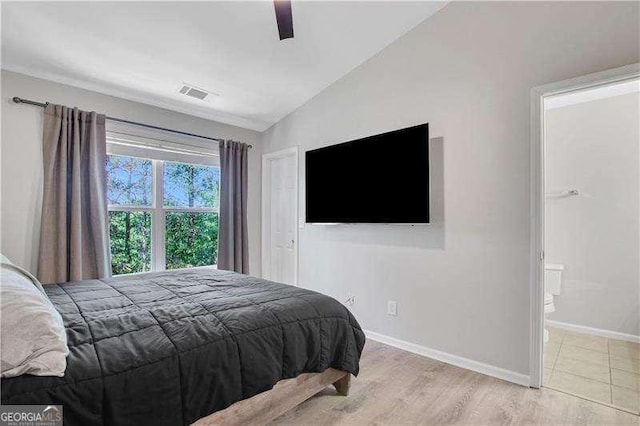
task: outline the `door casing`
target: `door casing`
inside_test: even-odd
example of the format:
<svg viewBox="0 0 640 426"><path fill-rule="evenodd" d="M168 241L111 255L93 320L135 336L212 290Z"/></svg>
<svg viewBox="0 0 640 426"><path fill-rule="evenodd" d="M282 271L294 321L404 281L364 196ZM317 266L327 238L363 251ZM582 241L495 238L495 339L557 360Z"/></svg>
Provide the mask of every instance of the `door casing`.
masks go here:
<svg viewBox="0 0 640 426"><path fill-rule="evenodd" d="M544 118L544 99L547 97L603 85L640 78L640 64L638 63L617 68L531 88L531 141L530 212L531 216L530 229L530 345L530 386L534 388L540 388L542 384L543 368L544 299L544 253L545 243L544 239L545 227L545 157Z"/></svg>

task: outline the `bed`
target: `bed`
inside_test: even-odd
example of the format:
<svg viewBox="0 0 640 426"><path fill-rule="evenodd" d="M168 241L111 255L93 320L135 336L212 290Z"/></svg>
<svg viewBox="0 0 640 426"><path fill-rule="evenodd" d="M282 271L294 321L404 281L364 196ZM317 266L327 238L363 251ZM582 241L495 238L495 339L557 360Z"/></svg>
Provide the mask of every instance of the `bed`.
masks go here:
<svg viewBox="0 0 640 426"><path fill-rule="evenodd" d="M276 414L309 392L335 382L339 393L347 393L350 374L358 375L359 360L365 339L361 328L347 309L332 298L312 291L209 267L202 267L45 286L45 291L63 318L70 352L64 377L43 377L26 375L1 380L2 404L63 404L65 425L149 424L162 425L225 423L255 407L264 411L265 400L272 409L274 398L284 399Z"/></svg>

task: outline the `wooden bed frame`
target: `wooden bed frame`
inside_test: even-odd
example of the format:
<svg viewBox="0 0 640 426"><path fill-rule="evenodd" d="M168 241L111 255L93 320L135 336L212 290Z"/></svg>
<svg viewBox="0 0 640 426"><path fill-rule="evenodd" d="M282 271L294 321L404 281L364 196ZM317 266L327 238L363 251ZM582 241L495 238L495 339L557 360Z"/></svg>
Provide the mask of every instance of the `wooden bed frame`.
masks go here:
<svg viewBox="0 0 640 426"><path fill-rule="evenodd" d="M271 421L300 404L330 385L335 387L339 395L348 396L351 377L350 373L330 368L321 373L305 373L295 378L279 381L271 390L258 394L251 398L237 402L227 408L197 420L193 425L199 426L218 425L236 425L240 424L263 425Z"/></svg>

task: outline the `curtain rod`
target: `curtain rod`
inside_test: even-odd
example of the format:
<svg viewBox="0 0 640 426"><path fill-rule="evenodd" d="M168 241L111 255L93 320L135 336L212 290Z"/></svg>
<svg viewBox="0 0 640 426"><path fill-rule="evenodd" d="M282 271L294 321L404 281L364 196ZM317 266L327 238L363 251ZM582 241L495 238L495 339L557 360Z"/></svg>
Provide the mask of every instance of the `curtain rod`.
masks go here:
<svg viewBox="0 0 640 426"><path fill-rule="evenodd" d="M171 129L152 125L118 118L106 116L105 118L109 120L129 124L152 129L157 130L188 136L221 142L225 139L210 137L192 133ZM43 108L49 105L49 102L43 103L17 97L13 97L12 100L16 103L20 103L38 106ZM249 149L253 148L252 144L248 144Z"/></svg>

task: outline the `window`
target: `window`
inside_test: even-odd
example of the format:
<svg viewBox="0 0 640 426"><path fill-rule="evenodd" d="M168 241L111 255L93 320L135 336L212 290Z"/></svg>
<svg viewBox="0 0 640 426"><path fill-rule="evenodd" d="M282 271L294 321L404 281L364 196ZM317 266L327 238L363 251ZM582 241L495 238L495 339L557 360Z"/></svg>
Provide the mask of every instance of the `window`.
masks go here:
<svg viewBox="0 0 640 426"><path fill-rule="evenodd" d="M212 160L200 158L203 164L193 162L192 156L186 156L191 160L187 162L140 158L121 154L122 150L111 149L106 162L108 189L108 202L112 273L115 275L208 265L215 265L217 261L219 181L220 177L219 168L210 164ZM177 155L166 155L168 159Z"/></svg>
<svg viewBox="0 0 640 426"><path fill-rule="evenodd" d="M165 235L166 258L165 265L166 269L171 269L215 264L217 259L219 182L219 169L215 167L171 162L165 162L163 178L164 187Z"/></svg>

